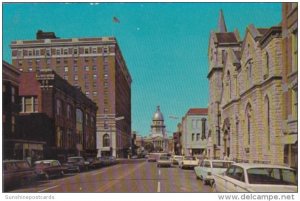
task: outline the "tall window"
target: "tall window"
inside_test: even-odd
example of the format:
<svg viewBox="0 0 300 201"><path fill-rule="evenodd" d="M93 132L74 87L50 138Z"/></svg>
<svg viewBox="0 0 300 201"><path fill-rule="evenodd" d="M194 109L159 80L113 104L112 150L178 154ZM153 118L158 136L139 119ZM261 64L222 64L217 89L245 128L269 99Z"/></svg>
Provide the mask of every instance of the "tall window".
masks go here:
<svg viewBox="0 0 300 201"><path fill-rule="evenodd" d="M192 134L192 141L194 141L194 138L195 134L193 132Z"/></svg>
<svg viewBox="0 0 300 201"><path fill-rule="evenodd" d="M231 99L231 82L230 73L231 72L227 71L227 81L228 89L227 87L228 91L228 98Z"/></svg>
<svg viewBox="0 0 300 201"><path fill-rule="evenodd" d="M77 135L78 139L78 143L81 144L82 144L83 140L82 138L83 136L83 112L78 108L76 108L76 132L78 136Z"/></svg>
<svg viewBox="0 0 300 201"><path fill-rule="evenodd" d="M16 90L15 87L11 87L11 102L14 103L15 103Z"/></svg>
<svg viewBox="0 0 300 201"><path fill-rule="evenodd" d="M199 141L200 137L200 133L197 133L196 137L196 141Z"/></svg>
<svg viewBox="0 0 300 201"><path fill-rule="evenodd" d="M22 97L22 102L21 104L22 108L22 112L27 113L38 112L38 99L37 97L29 96L27 97Z"/></svg>
<svg viewBox="0 0 300 201"><path fill-rule="evenodd" d="M109 147L110 145L110 138L108 134L105 134L103 137L103 147Z"/></svg>
<svg viewBox="0 0 300 201"><path fill-rule="evenodd" d="M264 127L266 127L267 143L268 150L270 150L270 138L271 140L270 131L270 105L268 96L267 95L264 102L265 106L265 122L266 126Z"/></svg>
<svg viewBox="0 0 300 201"><path fill-rule="evenodd" d="M62 115L62 101L58 99L56 101L56 114L58 115Z"/></svg>
<svg viewBox="0 0 300 201"><path fill-rule="evenodd" d="M252 111L251 106L252 105L248 104L246 110L246 115L247 131L247 144L250 145L251 141L251 131L252 133L251 128L251 109Z"/></svg>
<svg viewBox="0 0 300 201"><path fill-rule="evenodd" d="M298 94L298 90L296 86L295 88L292 89L292 114L294 119L297 119L298 115L298 96L297 98Z"/></svg>
<svg viewBox="0 0 300 201"><path fill-rule="evenodd" d="M15 131L15 116L12 116L11 119L11 130L13 134Z"/></svg>
<svg viewBox="0 0 300 201"><path fill-rule="evenodd" d="M269 55L267 51L266 53L266 70L265 74L268 75L269 73L269 64L270 66L269 59Z"/></svg>
<svg viewBox="0 0 300 201"><path fill-rule="evenodd" d="M292 68L293 72L297 70L298 68L298 34L297 36L298 32L297 34L298 31L297 30L293 32L292 35Z"/></svg>
<svg viewBox="0 0 300 201"><path fill-rule="evenodd" d="M71 111L72 113L71 109L71 105L69 103L67 106L67 119L71 119Z"/></svg>
<svg viewBox="0 0 300 201"><path fill-rule="evenodd" d="M202 123L202 139L206 139L206 119L204 118L201 119Z"/></svg>

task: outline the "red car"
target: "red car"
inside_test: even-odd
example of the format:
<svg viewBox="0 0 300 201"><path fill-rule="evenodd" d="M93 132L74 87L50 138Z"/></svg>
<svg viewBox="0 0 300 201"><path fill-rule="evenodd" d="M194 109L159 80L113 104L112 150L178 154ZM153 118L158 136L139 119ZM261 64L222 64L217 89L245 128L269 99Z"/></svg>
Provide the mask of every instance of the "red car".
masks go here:
<svg viewBox="0 0 300 201"><path fill-rule="evenodd" d="M53 176L64 176L64 174L67 169L66 167L61 166L60 162L57 160L39 160L41 161L36 161L34 164L35 171L38 176L38 177L42 177L48 179Z"/></svg>

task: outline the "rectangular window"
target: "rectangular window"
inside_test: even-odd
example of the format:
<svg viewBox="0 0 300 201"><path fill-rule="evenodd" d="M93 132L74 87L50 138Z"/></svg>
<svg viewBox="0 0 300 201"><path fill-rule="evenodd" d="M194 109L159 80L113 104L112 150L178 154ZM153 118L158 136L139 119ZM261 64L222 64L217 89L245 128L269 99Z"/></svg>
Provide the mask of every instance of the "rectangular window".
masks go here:
<svg viewBox="0 0 300 201"><path fill-rule="evenodd" d="M46 56L51 56L51 50L50 49L46 49Z"/></svg>
<svg viewBox="0 0 300 201"><path fill-rule="evenodd" d="M68 80L68 76L66 75L64 75L64 79L67 80Z"/></svg>
<svg viewBox="0 0 300 201"><path fill-rule="evenodd" d="M97 48L93 48L92 50L93 54L96 54L97 52Z"/></svg>
<svg viewBox="0 0 300 201"><path fill-rule="evenodd" d="M292 33L292 67L293 73L295 70L296 72L298 68L297 64L298 66L298 37L297 33L298 35L297 31L296 31Z"/></svg>
<svg viewBox="0 0 300 201"><path fill-rule="evenodd" d="M68 67L66 65L64 68L65 73L66 72L68 72Z"/></svg>
<svg viewBox="0 0 300 201"><path fill-rule="evenodd" d="M85 71L89 71L89 66L86 66L84 67Z"/></svg>
<svg viewBox="0 0 300 201"><path fill-rule="evenodd" d="M88 96L91 94L87 91L86 93L85 91L85 95Z"/></svg>
<svg viewBox="0 0 300 201"><path fill-rule="evenodd" d="M95 65L93 66L92 67L93 72L94 71L98 70L97 69Z"/></svg>
<svg viewBox="0 0 300 201"><path fill-rule="evenodd" d="M73 54L76 55L78 54L78 49L76 48L73 49Z"/></svg>
<svg viewBox="0 0 300 201"><path fill-rule="evenodd" d="M64 59L64 64L68 64L68 60L66 59Z"/></svg>
<svg viewBox="0 0 300 201"><path fill-rule="evenodd" d="M40 56L40 50L36 49L38 50L35 50L35 56Z"/></svg>
<svg viewBox="0 0 300 201"><path fill-rule="evenodd" d="M18 55L17 53L18 57L22 57L23 55L23 50L18 50Z"/></svg>
<svg viewBox="0 0 300 201"><path fill-rule="evenodd" d="M297 91L298 89L296 88L292 90L292 112L294 119L297 119L298 115L298 99L297 101L298 97L297 98L298 94L297 95L298 91Z"/></svg>
<svg viewBox="0 0 300 201"><path fill-rule="evenodd" d="M11 87L11 102L14 103L15 103L16 90L15 87Z"/></svg>
<svg viewBox="0 0 300 201"><path fill-rule="evenodd" d="M23 61L21 60L19 60L18 63L19 66L22 66Z"/></svg>
<svg viewBox="0 0 300 201"><path fill-rule="evenodd" d="M74 80L77 81L78 79L78 75L74 75Z"/></svg>
<svg viewBox="0 0 300 201"><path fill-rule="evenodd" d="M56 55L60 55L61 54L61 50L60 49L56 49Z"/></svg>
<svg viewBox="0 0 300 201"><path fill-rule="evenodd" d="M33 56L33 51L32 50L28 50L28 56Z"/></svg>
<svg viewBox="0 0 300 201"><path fill-rule="evenodd" d="M192 141L194 141L194 135L196 134L192 133Z"/></svg>
<svg viewBox="0 0 300 201"><path fill-rule="evenodd" d="M11 118L11 127L12 125L11 130L13 134L15 131L15 118L13 115Z"/></svg>
<svg viewBox="0 0 300 201"><path fill-rule="evenodd" d="M93 96L97 96L97 92L95 91L93 91Z"/></svg>
<svg viewBox="0 0 300 201"><path fill-rule="evenodd" d="M33 63L31 59L28 60L28 65L31 66L32 66L32 62Z"/></svg>
<svg viewBox="0 0 300 201"><path fill-rule="evenodd" d="M78 67L76 66L73 67L74 72L77 72L78 71Z"/></svg>
<svg viewBox="0 0 300 201"><path fill-rule="evenodd" d="M28 70L30 72L34 71L33 70L32 67L29 67Z"/></svg>
<svg viewBox="0 0 300 201"><path fill-rule="evenodd" d="M62 104L61 100L57 99L56 104L56 113L57 115L61 115L62 113Z"/></svg>
<svg viewBox="0 0 300 201"><path fill-rule="evenodd" d="M84 48L84 52L85 54L89 54L89 48Z"/></svg>
<svg viewBox="0 0 300 201"><path fill-rule="evenodd" d="M38 112L38 98L36 97L34 97L34 112Z"/></svg>
<svg viewBox="0 0 300 201"><path fill-rule="evenodd" d="M61 59L59 58L56 59L56 64L60 64L61 63Z"/></svg>
<svg viewBox="0 0 300 201"><path fill-rule="evenodd" d="M63 51L65 56L66 55L68 54L68 49L64 49Z"/></svg>
<svg viewBox="0 0 300 201"><path fill-rule="evenodd" d="M93 74L93 78L94 80L97 79L97 75L95 74Z"/></svg>
<svg viewBox="0 0 300 201"><path fill-rule="evenodd" d="M24 108L24 112L28 113L33 112L32 97L25 97L24 100L25 98L24 102L25 106Z"/></svg>
<svg viewBox="0 0 300 201"><path fill-rule="evenodd" d="M51 61L50 59L47 59L46 63L48 64L46 65L50 65Z"/></svg>

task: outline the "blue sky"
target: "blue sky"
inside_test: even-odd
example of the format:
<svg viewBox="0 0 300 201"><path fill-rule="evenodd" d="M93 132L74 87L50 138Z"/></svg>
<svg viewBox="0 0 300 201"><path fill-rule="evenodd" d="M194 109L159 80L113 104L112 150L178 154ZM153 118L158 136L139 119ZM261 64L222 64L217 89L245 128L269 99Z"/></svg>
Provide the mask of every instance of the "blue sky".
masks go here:
<svg viewBox="0 0 300 201"><path fill-rule="evenodd" d="M177 125L189 108L200 107L207 107L209 98L207 73L208 75L208 62L207 53L209 34L211 30L216 30L218 20L219 10L223 9L228 32L238 28L243 39L246 27L251 23L258 27L268 27L279 24L281 20L281 3L101 3L92 5L88 3L20 3L16 4L3 4L3 59L11 63L11 51L9 47L10 42L14 40L33 40L38 29L55 32L57 36L62 38L116 36L118 42L133 80L132 87L132 129L145 136L149 134L150 130L151 120L158 104L164 114L166 127L169 135L176 130ZM114 15L120 20L119 24L111 22ZM170 119L169 115L178 116L178 120Z"/></svg>

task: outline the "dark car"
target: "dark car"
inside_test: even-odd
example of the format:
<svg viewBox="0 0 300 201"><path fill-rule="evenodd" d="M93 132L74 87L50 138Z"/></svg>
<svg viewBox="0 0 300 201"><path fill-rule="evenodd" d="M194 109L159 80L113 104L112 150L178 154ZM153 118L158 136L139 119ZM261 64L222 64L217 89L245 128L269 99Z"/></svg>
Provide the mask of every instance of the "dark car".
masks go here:
<svg viewBox="0 0 300 201"><path fill-rule="evenodd" d="M70 172L80 172L85 170L89 170L88 169L89 162L85 161L83 157L78 156L76 157L68 157L66 164L65 162L64 165L66 168L67 166L67 171Z"/></svg>
<svg viewBox="0 0 300 201"><path fill-rule="evenodd" d="M102 165L103 166L109 166L111 164L111 160L110 159L108 156L100 156L102 157L98 157L97 159Z"/></svg>
<svg viewBox="0 0 300 201"><path fill-rule="evenodd" d="M35 173L33 168L31 168L28 162L24 160L7 160L3 161L3 167L4 189L6 190L13 187L20 185L22 185L33 182L35 180L37 176Z"/></svg>
<svg viewBox="0 0 300 201"><path fill-rule="evenodd" d="M90 157L85 160L89 162L89 168L95 169L98 168L102 167L103 165L102 161L97 158Z"/></svg>
<svg viewBox="0 0 300 201"><path fill-rule="evenodd" d="M110 156L109 159L109 165L113 165L117 164L117 162L116 157L112 156Z"/></svg>
<svg viewBox="0 0 300 201"><path fill-rule="evenodd" d="M35 171L38 177L48 179L53 176L64 176L64 174L67 170L67 168L63 166L61 166L60 162L57 160L42 160L40 161L36 161L34 164Z"/></svg>

